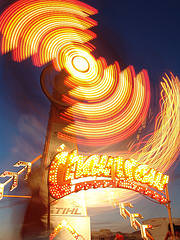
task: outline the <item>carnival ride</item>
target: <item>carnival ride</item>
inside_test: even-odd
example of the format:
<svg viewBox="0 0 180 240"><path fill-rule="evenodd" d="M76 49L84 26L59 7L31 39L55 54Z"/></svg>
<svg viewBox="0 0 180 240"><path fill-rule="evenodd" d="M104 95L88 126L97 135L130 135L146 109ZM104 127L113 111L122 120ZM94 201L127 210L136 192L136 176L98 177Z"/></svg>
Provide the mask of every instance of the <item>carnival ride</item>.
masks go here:
<svg viewBox="0 0 180 240"><path fill-rule="evenodd" d="M150 84L147 71L143 70L136 75L134 68L130 66L122 70L117 62L108 66L107 61L102 57L96 58L92 55L95 48L90 41L96 38L96 34L89 29L96 26L97 22L89 17L97 13L97 9L79 1L63 0L19 0L8 7L0 17L0 30L2 34L1 53L5 54L11 51L13 60L19 62L31 57L34 65L40 67L52 62L53 66L46 66L41 75L41 85L44 92L51 102L57 119L64 124L55 136L62 141L92 148L115 144L133 135L146 120L150 102ZM117 155L80 153L74 149L64 151L62 146L54 153L54 157L48 160L46 155L43 161L46 166L50 165L48 177L49 192L53 198L58 199L74 192L91 189L102 188L125 188L143 194L168 207L170 221L171 221L170 204L167 187L169 179L165 173L175 161L179 153L180 133L180 126L179 122L180 116L179 104L180 96L180 80L171 73L165 75L161 83L161 99L160 104L161 110L156 118L154 132L129 148L128 152ZM5 183L0 183L0 193L2 198L5 185L13 181L11 191L18 186L18 176L27 169L27 178L33 164L20 161L14 166L23 168L18 172L5 171L0 177L10 176ZM64 83L70 90L65 94L61 94L61 85L56 84L54 79L47 79L47 73L52 70L58 72L65 71ZM74 228L65 221L62 221L49 237L53 239L59 230L66 227L72 234L75 240L79 238ZM143 239L148 239L146 228L151 227L133 223L138 215L133 215L119 205L118 205L130 218L132 225L140 227ZM48 87L48 80L51 84L51 88Z"/></svg>

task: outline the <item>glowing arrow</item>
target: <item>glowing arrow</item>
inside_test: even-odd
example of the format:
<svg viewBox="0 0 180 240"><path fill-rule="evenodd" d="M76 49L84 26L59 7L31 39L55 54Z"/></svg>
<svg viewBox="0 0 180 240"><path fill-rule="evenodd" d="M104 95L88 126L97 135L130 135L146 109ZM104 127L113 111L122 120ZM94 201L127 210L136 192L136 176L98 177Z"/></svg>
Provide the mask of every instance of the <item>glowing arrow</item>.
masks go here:
<svg viewBox="0 0 180 240"><path fill-rule="evenodd" d="M31 171L31 166L32 166L31 162L18 161L18 162L14 164L14 168L15 167L25 166L25 169L24 167L21 171L20 169L21 173L23 171L26 169L27 169L27 172L25 176L25 180L27 180L29 175ZM18 176L20 173L20 172L18 172Z"/></svg>
<svg viewBox="0 0 180 240"><path fill-rule="evenodd" d="M4 185L8 184L11 180L13 180L13 184L11 186L10 191L13 191L18 185L18 173L14 172L6 171L0 175L0 177L9 177L11 178L7 180L4 184Z"/></svg>
<svg viewBox="0 0 180 240"><path fill-rule="evenodd" d="M130 214L130 221L131 227L133 227L136 231L138 227L137 224L137 220L134 218L139 218L143 219L143 216L141 214L137 213L132 213L134 214Z"/></svg>
<svg viewBox="0 0 180 240"><path fill-rule="evenodd" d="M132 208L133 208L133 205L130 203L119 203L120 214L123 218L127 218L127 214L129 217L130 215L129 211L125 208L126 206Z"/></svg>
<svg viewBox="0 0 180 240"><path fill-rule="evenodd" d="M151 229L152 227L152 225L141 225L140 228L141 232L141 236L144 240L148 240L149 239L147 235L146 229Z"/></svg>

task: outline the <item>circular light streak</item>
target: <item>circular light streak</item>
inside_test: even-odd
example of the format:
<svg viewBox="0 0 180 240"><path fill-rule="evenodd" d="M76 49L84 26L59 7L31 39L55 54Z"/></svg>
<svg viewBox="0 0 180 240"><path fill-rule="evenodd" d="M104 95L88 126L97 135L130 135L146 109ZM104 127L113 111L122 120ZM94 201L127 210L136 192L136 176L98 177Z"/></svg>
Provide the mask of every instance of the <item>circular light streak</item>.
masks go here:
<svg viewBox="0 0 180 240"><path fill-rule="evenodd" d="M148 111L150 99L150 88L148 74L144 69L137 76L132 65L121 72L117 61L115 64L108 66L104 58L95 59L91 53L94 49L93 45L88 42L95 38L96 34L89 30L89 29L98 24L88 16L96 14L97 10L86 4L79 1L51 0L19 0L7 8L0 16L0 31L2 35L1 50L3 54L13 50L13 59L16 61L22 61L32 56L33 63L37 66L41 66L50 61L52 61L57 72L64 68L70 75L65 80L65 84L71 88L67 96L62 96L63 102L73 105L63 113L59 117L68 124L62 132L57 133L59 137L74 141L78 138L78 143L86 145L100 145L116 143L128 137L134 133L144 121ZM158 167L162 161L161 170L166 170L176 157L179 150L179 110L178 106L179 100L179 80L172 75L169 78L167 75L162 84L162 104L163 110L157 117L155 130L153 134L149 139L144 147L139 150L134 154L138 160ZM163 128L168 130L168 134L164 134ZM84 64L77 64L81 60Z"/></svg>
<svg viewBox="0 0 180 240"><path fill-rule="evenodd" d="M148 75L145 70L136 75L133 67L131 66L121 72L118 63L108 66L107 65L104 59L100 59L95 62L98 63L102 63L96 65L96 72L92 71L92 75L85 75L83 72L81 76L77 74L71 74L69 78L66 79L66 84L71 87L73 87L68 96L63 96L63 100L68 104L73 105L61 114L60 118L70 122L63 130L63 132L59 132L58 135L62 139L70 136L72 142L78 139L78 143L85 145L102 145L115 143L125 139L134 133L140 126L145 119L148 111L150 99L150 88ZM69 72L72 70L68 67ZM91 70L91 63L90 68L89 73ZM86 80L84 84L84 79Z"/></svg>
<svg viewBox="0 0 180 240"><path fill-rule="evenodd" d="M90 52L94 50L94 47L91 45L87 43L87 44L82 45L78 43L74 43L72 44L68 44L63 46L63 48L59 52L57 56L56 61L54 61L54 63L57 69L65 69L69 74L69 76L65 84L69 85L70 88L85 87L95 86L100 79L101 79L101 75L99 75L99 66L97 61ZM88 62L88 69L85 71L80 71L75 68L72 61L78 57L80 57L87 64ZM82 96L79 96L79 101L81 97ZM86 66L84 67L87 68Z"/></svg>
<svg viewBox="0 0 180 240"><path fill-rule="evenodd" d="M93 40L97 35L88 29L98 24L88 16L97 13L97 10L79 1L39 0L19 0L7 8L0 17L0 30L2 34L2 40L1 51L3 54L13 50L13 60L20 61L32 56L33 63L37 66L41 66L51 61L58 72L64 68L69 75L65 80L65 84L71 89L66 96L61 96L65 104L73 105L60 115L60 118L68 124L58 135L61 138L70 138L73 142L78 138L78 143L86 145L102 145L115 143L127 138L135 132L146 118L150 100L150 90L148 74L145 70L136 75L133 67L129 67L122 72L117 61L112 65L108 66L104 58L96 59L91 52L95 49L89 41Z"/></svg>
<svg viewBox="0 0 180 240"><path fill-rule="evenodd" d="M56 59L58 53L64 44L75 42L83 44L93 39L97 36L88 29L96 25L98 23L89 17L89 15L97 14L97 10L90 6L79 1L63 0L19 0L11 5L4 11L0 17L0 31L2 35L1 52L4 54L10 51L13 51L13 59L19 62L32 56L34 65L41 66Z"/></svg>
<svg viewBox="0 0 180 240"><path fill-rule="evenodd" d="M77 71L83 72L87 72L89 68L89 64L86 58L85 58L81 56L75 56L72 60L72 64Z"/></svg>
<svg viewBox="0 0 180 240"><path fill-rule="evenodd" d="M69 77L65 79L65 84L72 88L67 95L62 97L65 103L69 103L72 106L59 116L69 125L57 136L86 145L102 145L116 143L126 138L131 135L136 131L146 118L149 106L150 98L150 90L148 74L144 69L137 76L132 65L121 72L118 63L108 66L104 58L95 59L91 53L95 49L89 42L95 38L96 34L89 30L87 30L97 25L96 21L88 17L97 13L97 10L79 1L73 0L19 0L7 8L0 16L0 31L2 36L1 47L2 55L12 51L13 60L20 62L32 56L33 65L40 66L52 61L56 70L60 72L63 68L69 73ZM139 161L150 165L161 170L163 172L169 168L175 160L179 152L180 132L179 118L180 118L179 104L180 100L180 87L179 80L172 75L165 77L162 83L161 102L162 111L157 117L156 124L154 132L145 145L141 148L141 142L138 146L140 150L135 150L133 157ZM78 64L74 63L74 59L78 60L79 57L86 59L84 67L78 67Z"/></svg>

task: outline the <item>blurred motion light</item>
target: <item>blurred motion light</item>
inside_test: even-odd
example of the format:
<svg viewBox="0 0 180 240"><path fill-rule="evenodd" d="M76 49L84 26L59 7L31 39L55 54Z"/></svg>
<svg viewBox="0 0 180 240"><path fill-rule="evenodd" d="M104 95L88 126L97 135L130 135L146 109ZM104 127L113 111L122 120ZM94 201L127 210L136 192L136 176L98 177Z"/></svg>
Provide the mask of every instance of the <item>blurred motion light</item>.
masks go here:
<svg viewBox="0 0 180 240"><path fill-rule="evenodd" d="M62 101L66 104L71 106L67 110L60 114L60 117L66 124L62 131L57 133L59 138L66 139L73 142L77 142L82 145L99 146L116 143L129 137L137 130L146 118L150 101L150 87L148 74L146 70L142 70L137 76L134 69L131 65L122 72L117 61L108 67L106 60L102 57L97 59L91 54L96 48L89 42L96 38L96 34L89 29L97 25L96 21L89 16L97 13L96 9L80 1L67 0L19 0L8 7L0 16L0 31L2 35L1 49L2 55L12 51L13 60L19 62L31 57L33 64L40 67L49 62L53 62L54 68L58 71L64 70L69 74L63 82L71 89L67 94L62 96Z"/></svg>
<svg viewBox="0 0 180 240"><path fill-rule="evenodd" d="M72 63L74 67L77 71L83 72L87 72L89 68L89 64L86 58L79 56L77 56L72 59Z"/></svg>

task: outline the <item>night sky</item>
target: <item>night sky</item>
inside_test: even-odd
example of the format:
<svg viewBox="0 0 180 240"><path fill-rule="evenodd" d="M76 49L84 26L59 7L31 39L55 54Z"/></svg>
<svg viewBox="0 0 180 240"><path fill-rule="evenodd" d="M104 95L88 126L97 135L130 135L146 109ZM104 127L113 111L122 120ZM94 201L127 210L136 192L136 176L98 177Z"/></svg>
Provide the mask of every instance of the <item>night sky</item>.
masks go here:
<svg viewBox="0 0 180 240"><path fill-rule="evenodd" d="M164 73L172 72L180 77L180 2L176 0L154 1L128 0L124 1L116 0L86 0L85 2L91 5L99 10L98 15L92 17L100 24L94 30L98 36L95 42L97 47L96 54L104 57L108 59L108 64L118 60L122 69L129 65L134 65L137 74L143 68L147 69L150 77L152 96L151 106L156 105L154 109L158 110L158 104L160 96L160 81ZM42 92L40 86L40 74L43 68L38 68L32 65L30 60L20 63L16 63L11 60L11 54L0 56L0 79L1 83L0 94L0 130L1 134L0 155L0 171L9 170L13 170L12 166L16 161L21 160L30 161L38 155L42 153L45 137L50 104ZM123 225L118 209L109 208L104 210L92 217L92 227L101 228L109 228L122 231L129 230L127 221ZM169 171L170 177L170 182L169 186L172 203L172 212L174 217L180 217L180 208L179 204L180 198L179 188L180 182L180 165L177 161ZM165 207L157 205L145 200L141 197L135 204L137 209L141 209L141 213L146 219L154 217L167 217L167 213ZM11 200L3 199L0 203L0 226L7 230L9 225L12 221L11 217L15 218L18 207L11 207L3 208L12 204L16 204L19 200ZM14 1L1 0L0 5L1 12L7 6ZM9 233L7 240L14 239L13 234ZM12 232L18 230L17 223L13 228ZM16 219L20 223L22 214Z"/></svg>

